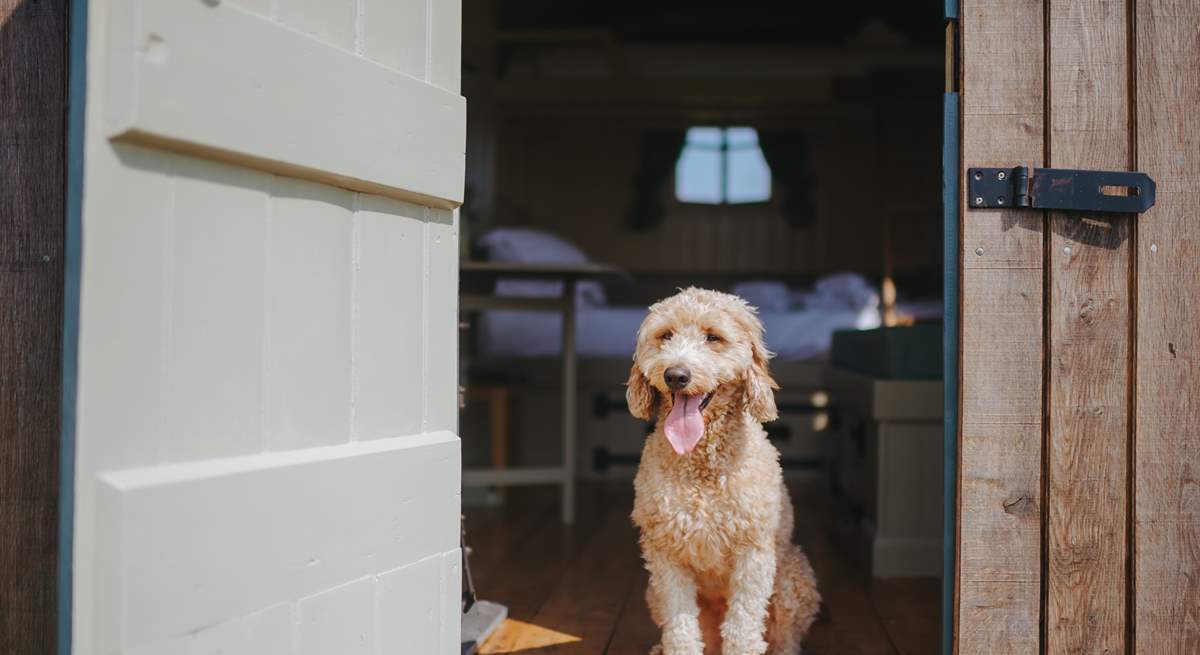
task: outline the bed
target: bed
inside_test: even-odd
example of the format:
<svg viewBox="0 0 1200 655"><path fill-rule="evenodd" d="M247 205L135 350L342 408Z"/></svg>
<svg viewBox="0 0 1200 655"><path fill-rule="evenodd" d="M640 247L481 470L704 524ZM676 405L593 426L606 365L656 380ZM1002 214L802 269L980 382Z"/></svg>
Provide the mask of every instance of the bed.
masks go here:
<svg viewBox="0 0 1200 655"><path fill-rule="evenodd" d="M776 280L741 281L729 289L759 308L768 347L775 353L771 372L782 388L777 395L782 419L769 427L787 470L809 472L820 467L829 447L822 434L830 417L821 407L830 402L824 390L825 367L835 330L870 329L882 324L876 286L861 275L843 272L820 277L808 288L798 289ZM575 303L578 373L579 439L577 469L585 477L631 477L648 426L632 420L624 408L624 389L638 328L647 312L646 305L610 304L600 283L578 282ZM469 369L485 376L509 380L521 389L515 413L520 416L521 452L517 457L526 465L545 465L556 461L556 427L559 423L560 365L562 318L558 312L500 309L486 309L473 316ZM535 230L500 229L482 237L477 254L490 260L536 264L583 264L591 261L577 247L550 234ZM553 280L497 279L492 293L498 297L561 297L563 285ZM481 417L473 417L464 414L464 430L479 428Z"/></svg>
<svg viewBox="0 0 1200 655"><path fill-rule="evenodd" d="M829 309L798 308L793 310L760 312L768 348L776 354L776 362L792 362L823 358L829 352L833 331L845 329L869 329L881 324L877 307L865 307L860 309L845 308ZM478 322L477 355L484 357L523 358L551 357L559 355L562 318L558 313L502 310L482 312ZM629 359L634 349L636 332L647 312L645 307L582 305L577 308L576 343L580 358L616 358Z"/></svg>
<svg viewBox="0 0 1200 655"><path fill-rule="evenodd" d="M880 326L879 297L873 285L863 276L845 271L819 277L810 289L795 289L780 281L765 279L741 281L730 290L756 306L763 321L768 348L776 354L776 362L793 362L820 358L828 354L834 331L845 329L868 329ZM603 285L582 280L576 287L576 349L581 358L628 358L633 350L636 332L647 311L645 305L627 306L608 304ZM560 354L562 319L558 313L496 309L482 312L476 323L476 354L483 357L522 358L552 357ZM581 265L592 262L576 245L545 231L519 228L499 228L480 238L480 255L489 260L533 264ZM560 297L563 285L553 280L499 279L495 284L494 295L502 297Z"/></svg>

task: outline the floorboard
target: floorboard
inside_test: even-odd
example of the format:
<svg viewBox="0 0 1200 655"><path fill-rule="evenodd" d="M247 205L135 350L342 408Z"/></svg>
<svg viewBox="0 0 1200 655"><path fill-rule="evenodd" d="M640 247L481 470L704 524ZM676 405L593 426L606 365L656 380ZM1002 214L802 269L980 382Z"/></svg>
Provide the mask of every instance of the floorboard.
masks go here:
<svg viewBox="0 0 1200 655"><path fill-rule="evenodd" d="M630 594L626 599L619 616L607 651L607 655L643 655L659 642L660 630L652 621L646 606L645 597L648 580L648 574L642 567L638 572ZM642 566L639 560L638 567Z"/></svg>
<svg viewBox="0 0 1200 655"><path fill-rule="evenodd" d="M647 578L638 553L635 530L629 518L633 490L627 485L582 485L579 495L579 522L568 529L558 522L557 495L536 489L510 490L505 507L467 510L468 542L473 546L472 569L480 597L507 605L510 618L479 650L482 655L510 653L588 655L641 655L658 642L659 631L650 619L644 600ZM797 539L810 557L826 600L823 614L805 641L805 655L900 655L937 653L939 635L940 581L932 579L870 580L847 554L853 552L826 530L819 496L811 486L792 490L797 510Z"/></svg>

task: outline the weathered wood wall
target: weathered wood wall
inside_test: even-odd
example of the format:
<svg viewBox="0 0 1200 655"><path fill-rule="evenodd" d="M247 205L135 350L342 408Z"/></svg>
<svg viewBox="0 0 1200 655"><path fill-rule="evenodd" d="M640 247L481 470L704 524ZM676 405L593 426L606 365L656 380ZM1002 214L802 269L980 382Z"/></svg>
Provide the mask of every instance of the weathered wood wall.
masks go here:
<svg viewBox="0 0 1200 655"><path fill-rule="evenodd" d="M546 97L503 97L498 110L494 225L539 227L561 234L584 247L592 257L637 273L784 274L817 274L837 270L883 273L885 232L890 228L894 270L902 274L937 270L940 252L938 176L938 119L940 69L930 67L840 80L748 79L736 88L747 97L734 98L754 108L696 110L681 99L667 108L635 95L611 98L600 106L562 99L573 86L554 79L538 80ZM709 124L745 124L771 130L803 132L807 141L815 216L809 225L792 226L785 219L778 196L763 204L733 206L685 204L675 200L673 178L668 175L660 192L665 215L660 225L638 232L627 227L643 131ZM817 96L803 103L777 96L781 88L804 89ZM714 97L723 98L723 78L691 80L698 88L707 82Z"/></svg>
<svg viewBox="0 0 1200 655"><path fill-rule="evenodd" d="M1200 70L1200 8L1195 2L1159 0L1030 0L1000 5L982 0L963 0L960 25L963 167L1023 165L1147 171L1158 183L1158 205L1138 217L1026 211L963 211L961 248L963 337L956 649L960 653L1200 653L1200 271L1200 225Z"/></svg>
<svg viewBox="0 0 1200 655"><path fill-rule="evenodd" d="M1043 215L1030 211L1008 210L988 214L984 220L965 207L961 227L961 346L959 535L958 640L960 653L1037 653L1041 580L1042 474ZM965 0L962 9L962 156L970 165L1042 164L1044 151L1044 88L1042 0L1024 0L1003 4L980 0Z"/></svg>
<svg viewBox="0 0 1200 655"><path fill-rule="evenodd" d="M1200 652L1200 252L1200 104L1200 4L1187 0L1132 0L1136 2L1136 165L1157 180L1157 205L1137 220L1136 307L1136 393L1132 501L1134 509L1132 583L1136 604L1132 616L1136 653L1175 655Z"/></svg>
<svg viewBox="0 0 1200 655"><path fill-rule="evenodd" d="M1128 396L1130 352L1130 217L1105 217L1051 212L1047 254L1048 397L1045 530L1046 610L1045 640L1047 653L1119 653L1124 651L1128 425ZM1130 152L1127 23L1123 2L1049 0L1047 164L1054 167L1117 170L1131 168Z"/></svg>
<svg viewBox="0 0 1200 655"><path fill-rule="evenodd" d="M53 652L55 643L60 369L60 328L62 316L66 48L67 0L0 0L0 650L7 655L40 655Z"/></svg>

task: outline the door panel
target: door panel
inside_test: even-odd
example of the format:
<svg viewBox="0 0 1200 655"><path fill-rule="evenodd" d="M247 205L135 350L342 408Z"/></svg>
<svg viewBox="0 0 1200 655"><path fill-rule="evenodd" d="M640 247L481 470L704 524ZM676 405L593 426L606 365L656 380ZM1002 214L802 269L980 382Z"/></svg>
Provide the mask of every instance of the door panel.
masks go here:
<svg viewBox="0 0 1200 655"><path fill-rule="evenodd" d="M958 641L960 653L1038 653L1041 531L1043 215L1014 209L988 214L982 219L965 204L961 223L962 305L958 584ZM1043 29L1041 0L999 3L982 0L964 0L960 14L962 70L962 160L981 167L1022 161L1043 162Z"/></svg>
<svg viewBox="0 0 1200 655"><path fill-rule="evenodd" d="M1193 110L1200 100L1200 13L1193 3L1136 0L1040 1L1000 4L964 0L960 16L963 176L967 167L1019 165L1145 171L1158 183L1158 204L1138 217L1068 212L972 210L966 197L960 224L962 359L955 645L959 653L1200 653L1200 420L1200 375L1193 350L1200 344L1200 261L1191 248L1200 238L1200 121Z"/></svg>
<svg viewBox="0 0 1200 655"><path fill-rule="evenodd" d="M316 449L295 450L283 455L272 454L113 471L99 475L97 513L112 530L104 529L95 564L100 570L121 571L122 616L111 626L120 632L98 643L98 652L118 652L126 644L166 644L201 627L237 620L252 626L260 613L297 598L302 612L310 597L346 585L375 586L374 576L385 581L409 565L434 556L443 574L458 567L457 552L444 547L458 538L458 506L455 494L439 494L431 499L405 503L404 498L420 498L457 474L457 441L445 433L436 432L399 439L383 439L332 452ZM438 585L395 592L441 598ZM457 593L450 593L451 618L457 619ZM368 604L354 610L370 616L374 608ZM395 507L381 507L382 502L395 502Z"/></svg>
<svg viewBox="0 0 1200 655"><path fill-rule="evenodd" d="M1048 653L1125 653L1125 584L1129 418L1128 398L1131 344L1130 282L1132 218L1128 216L1087 216L1051 211L1049 218L1047 336L1050 351L1047 426L1046 570L1047 580L1046 649ZM1131 170L1127 20L1122 3L1049 0L1049 98L1048 165L1053 167L1116 170Z"/></svg>
<svg viewBox="0 0 1200 655"><path fill-rule="evenodd" d="M1136 245L1136 429L1134 437L1134 542L1135 644L1138 653L1200 653L1200 366L1200 257L1195 249L1200 242L1200 113L1200 8L1195 3L1139 0L1136 4L1136 150L1137 166L1157 180L1157 205L1138 219Z"/></svg>
<svg viewBox="0 0 1200 655"><path fill-rule="evenodd" d="M89 3L87 116L85 144L76 440L73 647L75 653L328 653L421 652L458 653L461 554L458 549L460 469L456 420L458 205L462 198L465 106L458 88L458 1L377 2L175 2L112 0ZM418 26L389 22L397 15L424 17Z"/></svg>
<svg viewBox="0 0 1200 655"><path fill-rule="evenodd" d="M436 37L429 63L430 81L398 72L355 53L354 2L281 2L279 12L293 19L308 15L313 23L296 19L299 32L228 3L167 3L150 0L112 0L107 54L110 94L106 94L106 130L110 138L242 163L288 175L446 208L461 204L463 189L465 100L458 94L458 76L444 69L458 66L458 23L431 25ZM326 14L341 3L351 10L347 25ZM433 2L434 16L455 12L448 2ZM366 14L364 26L377 20ZM316 39L306 28L325 35Z"/></svg>

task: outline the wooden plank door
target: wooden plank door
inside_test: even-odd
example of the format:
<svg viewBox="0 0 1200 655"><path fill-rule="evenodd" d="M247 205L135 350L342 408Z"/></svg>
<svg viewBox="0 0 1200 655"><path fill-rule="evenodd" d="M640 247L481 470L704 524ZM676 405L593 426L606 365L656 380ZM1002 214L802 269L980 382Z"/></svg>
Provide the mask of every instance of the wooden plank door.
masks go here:
<svg viewBox="0 0 1200 655"><path fill-rule="evenodd" d="M1019 166L1145 171L1158 182L1158 205L1139 216L1017 210L972 210L965 190L961 202L960 281L961 324L957 540L954 648L960 653L1200 653L1200 325L1200 222L1200 122L1193 108L1200 102L1200 4L1162 0L1024 0L1002 3L962 0L958 22L962 189L967 166Z"/></svg>
<svg viewBox="0 0 1200 655"><path fill-rule="evenodd" d="M70 228L81 253L67 264L79 287L72 340L79 353L66 375L77 391L72 424L76 449L71 653L458 653L460 648L459 453L456 394L458 208L463 192L465 103L460 94L460 6L458 0L96 0L74 4L87 15L87 77L83 134L82 205Z"/></svg>
<svg viewBox="0 0 1200 655"><path fill-rule="evenodd" d="M1137 222L1135 285L1136 362L1133 392L1135 396L1132 493L1134 549L1131 589L1136 602L1131 615L1136 653L1200 653L1200 260L1195 249L1200 242L1200 62L1200 5L1191 1L1137 0L1133 15L1136 22L1135 54L1136 165L1158 181L1158 204Z"/></svg>

